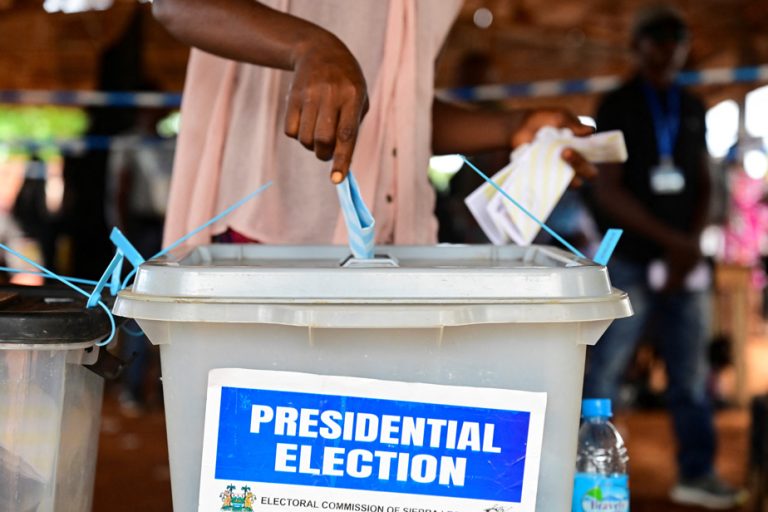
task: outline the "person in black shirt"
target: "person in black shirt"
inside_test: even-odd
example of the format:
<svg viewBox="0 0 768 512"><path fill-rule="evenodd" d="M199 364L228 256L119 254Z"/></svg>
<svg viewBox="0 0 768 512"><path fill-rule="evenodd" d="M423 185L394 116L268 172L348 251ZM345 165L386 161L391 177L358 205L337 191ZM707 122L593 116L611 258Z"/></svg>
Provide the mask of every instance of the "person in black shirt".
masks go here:
<svg viewBox="0 0 768 512"><path fill-rule="evenodd" d="M699 239L706 222L710 191L705 138L705 108L699 99L675 83L675 78L685 61L688 50L688 32L685 22L677 12L667 7L656 6L639 13L631 41L639 66L637 75L601 100L596 120L598 131L622 129L627 143L628 159L623 165L603 166L591 192L591 202L599 228L617 227L624 229L624 235L609 266L612 281L615 286L628 292L635 311L634 317L614 322L596 346L591 348L584 393L589 398L615 398L623 375L650 315L657 319L662 354L666 363L668 379L667 397L678 443L679 481L670 494L674 502L717 508L731 508L745 500L744 493L733 489L723 482L714 471L716 440L712 409L706 390L707 369L706 352L708 308L707 273L699 247Z"/></svg>

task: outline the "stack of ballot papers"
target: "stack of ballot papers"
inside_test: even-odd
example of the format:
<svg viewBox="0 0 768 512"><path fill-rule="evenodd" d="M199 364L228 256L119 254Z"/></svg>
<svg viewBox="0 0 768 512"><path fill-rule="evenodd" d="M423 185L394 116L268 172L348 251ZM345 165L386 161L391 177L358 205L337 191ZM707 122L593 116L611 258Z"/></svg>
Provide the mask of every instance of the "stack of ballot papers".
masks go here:
<svg viewBox="0 0 768 512"><path fill-rule="evenodd" d="M577 137L568 129L545 127L538 131L533 141L517 148L511 154L510 163L493 176L492 180L540 221L545 222L574 177L574 170L560 157L564 148L572 148L592 163L621 163L627 160L627 151L622 131L603 132L586 137ZM513 242L519 245L529 245L540 231L540 225L517 206L504 197L490 184L486 183L467 197L465 202L486 235L493 244L501 245Z"/></svg>

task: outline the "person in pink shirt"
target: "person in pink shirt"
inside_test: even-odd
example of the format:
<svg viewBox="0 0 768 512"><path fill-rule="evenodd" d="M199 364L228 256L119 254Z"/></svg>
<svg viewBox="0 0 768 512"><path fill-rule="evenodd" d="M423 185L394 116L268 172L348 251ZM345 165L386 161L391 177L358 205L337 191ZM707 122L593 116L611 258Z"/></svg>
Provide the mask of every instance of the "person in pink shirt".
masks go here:
<svg viewBox="0 0 768 512"><path fill-rule="evenodd" d="M434 195L427 177L428 160L432 153L467 153L508 149L531 139L541 125L569 127L579 136L591 133L572 113L557 109L490 112L450 104L434 99L434 62L464 0L216 0L154 0L153 12L172 34L192 47L182 107L182 125L178 142L165 233L166 242L178 238L269 180L275 183L270 190L190 241L207 244L213 236L229 233L240 239L267 243L314 244L343 243L347 238L334 188L353 168L363 196L377 221L377 243L435 244L437 225L434 215ZM578 153L566 149L563 156L583 178L592 176L596 170Z"/></svg>
<svg viewBox="0 0 768 512"><path fill-rule="evenodd" d="M764 180L754 179L748 176L741 165L735 164L730 169L730 179L731 197L730 212L724 233L724 262L753 268L753 275L752 284L757 290L765 287L768 281L764 270L761 264L762 251L768 238L768 206L765 200L766 187Z"/></svg>

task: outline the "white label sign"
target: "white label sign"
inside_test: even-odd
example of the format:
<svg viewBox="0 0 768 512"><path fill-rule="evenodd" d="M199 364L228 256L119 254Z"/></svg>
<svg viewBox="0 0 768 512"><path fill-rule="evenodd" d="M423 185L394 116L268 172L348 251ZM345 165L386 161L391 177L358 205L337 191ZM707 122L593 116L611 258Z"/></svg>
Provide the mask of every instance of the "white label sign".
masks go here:
<svg viewBox="0 0 768 512"><path fill-rule="evenodd" d="M337 510L365 512L482 512L489 511L534 512L545 416L546 394L487 388L476 388L256 370L216 369L209 373L199 505L199 512Z"/></svg>

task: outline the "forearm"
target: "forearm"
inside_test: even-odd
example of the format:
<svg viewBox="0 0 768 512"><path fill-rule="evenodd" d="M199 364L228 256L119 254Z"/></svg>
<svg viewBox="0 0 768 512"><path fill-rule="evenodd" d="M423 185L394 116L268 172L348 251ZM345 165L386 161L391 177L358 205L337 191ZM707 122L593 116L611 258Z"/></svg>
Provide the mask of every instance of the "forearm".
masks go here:
<svg viewBox="0 0 768 512"><path fill-rule="evenodd" d="M664 224L654 217L649 210L621 185L614 182L605 183L608 174L616 171L617 165L604 165L599 167L602 175L596 184L595 191L595 199L600 210L620 227L638 234L655 242L663 247L673 246L684 234Z"/></svg>
<svg viewBox="0 0 768 512"><path fill-rule="evenodd" d="M709 212L711 196L711 178L708 169L705 156L702 156L702 162L700 172L700 182L698 192L697 202L695 207L692 225L692 230L694 234L699 235L704 229L709 219Z"/></svg>
<svg viewBox="0 0 768 512"><path fill-rule="evenodd" d="M153 0L153 13L172 35L187 44L228 59L291 71L302 49L325 38L334 38L327 31L307 21L272 9L252 0L217 0L213 2L206 0Z"/></svg>
<svg viewBox="0 0 768 512"><path fill-rule="evenodd" d="M435 154L458 153L470 154L498 150L510 150L512 137L520 126L527 112L522 110L514 111L496 111L476 110L435 99L433 104L432 117L432 149Z"/></svg>
<svg viewBox="0 0 768 512"><path fill-rule="evenodd" d="M229 59L269 67L293 71L292 81L286 100L287 105L283 128L285 134L300 141L302 145L324 161L333 160L331 168L331 182L339 184L348 172L356 141L360 123L368 105L367 86L358 62L341 40L329 32L305 20L269 8L252 0L154 0L153 10L158 18L177 38L210 53Z"/></svg>

